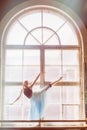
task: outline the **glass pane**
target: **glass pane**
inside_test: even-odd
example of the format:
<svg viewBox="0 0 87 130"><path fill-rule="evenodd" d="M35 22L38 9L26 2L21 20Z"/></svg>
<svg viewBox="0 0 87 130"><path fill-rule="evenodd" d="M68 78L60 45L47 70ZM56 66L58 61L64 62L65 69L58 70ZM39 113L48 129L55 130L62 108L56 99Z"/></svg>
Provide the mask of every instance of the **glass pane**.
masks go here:
<svg viewBox="0 0 87 130"><path fill-rule="evenodd" d="M59 79L61 75L61 67L59 66L46 66L45 69L45 81L50 81L51 82Z"/></svg>
<svg viewBox="0 0 87 130"><path fill-rule="evenodd" d="M55 35L49 38L45 41L45 45L59 45L60 43L59 44L59 40L57 36L58 35Z"/></svg>
<svg viewBox="0 0 87 130"><path fill-rule="evenodd" d="M22 65L22 52L23 54L22 50L6 50L6 65Z"/></svg>
<svg viewBox="0 0 87 130"><path fill-rule="evenodd" d="M22 81L22 67L11 66L7 66L6 68L5 66L5 81L11 81L9 82L16 81Z"/></svg>
<svg viewBox="0 0 87 130"><path fill-rule="evenodd" d="M20 94L20 93L22 86L5 86L4 93L4 112L3 110L4 117L2 118L9 120L14 119L15 121L15 119L19 120L24 119L26 120L29 119L29 111L30 101L26 96L25 97L23 93L19 100L12 105L9 104L12 103Z"/></svg>
<svg viewBox="0 0 87 130"><path fill-rule="evenodd" d="M75 31L75 30L69 22L65 23L67 24L63 24L65 25L57 32L60 38L61 44L64 45L78 45L79 43L78 42L77 35Z"/></svg>
<svg viewBox="0 0 87 130"><path fill-rule="evenodd" d="M27 33L25 29L16 21L16 22L11 25L9 31L8 29L8 34L6 38L6 44L11 45L23 45L25 37L26 37Z"/></svg>
<svg viewBox="0 0 87 130"><path fill-rule="evenodd" d="M63 65L79 65L79 54L78 50L63 50Z"/></svg>
<svg viewBox="0 0 87 130"><path fill-rule="evenodd" d="M16 86L12 85L14 86L5 86L4 91L4 102L5 106L7 103L8 105L14 101L20 94L22 87L23 86ZM21 105L22 100L22 96L20 99L20 101L19 99L16 103L17 106L18 104Z"/></svg>
<svg viewBox="0 0 87 130"><path fill-rule="evenodd" d="M61 98L62 100L61 95L62 97L61 92L61 87L59 86L54 86L52 87L46 91L46 95L45 102L46 100L45 104L44 119L47 120L61 120L62 118L62 107L61 102L62 104ZM50 123L43 123L48 126L51 125L57 125L62 123L48 122Z"/></svg>
<svg viewBox="0 0 87 130"><path fill-rule="evenodd" d="M41 40L42 36L42 30L40 29L35 29L37 30L33 30L33 32L29 33L29 34L26 39L25 42L26 45L40 45L42 42L42 38Z"/></svg>
<svg viewBox="0 0 87 130"><path fill-rule="evenodd" d="M4 118L3 116L4 120L21 120L22 118L22 110L20 105L8 105L10 106L5 106L4 109ZM15 114L14 115L14 113L15 113Z"/></svg>
<svg viewBox="0 0 87 130"><path fill-rule="evenodd" d="M59 50L46 50L45 53L45 65L61 65L61 51Z"/></svg>
<svg viewBox="0 0 87 130"><path fill-rule="evenodd" d="M56 31L57 31L58 27L59 29L60 27L64 22L65 21L63 17L62 19L61 17L57 12L57 15L55 14L51 11L47 10L46 12L46 9L43 13L43 25L47 27L51 28Z"/></svg>
<svg viewBox="0 0 87 130"><path fill-rule="evenodd" d="M74 81L79 81L80 80L79 67L80 66L63 66L63 81L69 81L67 82Z"/></svg>
<svg viewBox="0 0 87 130"><path fill-rule="evenodd" d="M53 31L49 30L51 29L46 28L42 28L42 31L43 35L42 33L43 37L43 44L45 44L46 43L47 44L48 39L49 39L52 34L53 36Z"/></svg>
<svg viewBox="0 0 87 130"><path fill-rule="evenodd" d="M62 92L63 98L62 96L63 100L62 99L63 103L64 104L80 104L80 90L79 86L67 86L69 87L65 86L64 86L62 90Z"/></svg>
<svg viewBox="0 0 87 130"><path fill-rule="evenodd" d="M62 113L61 105L57 104L49 104L46 108L44 114L45 112L44 119L47 120L56 120L60 119L61 121ZM50 122L52 123L46 123L51 125L52 124L56 124L54 123Z"/></svg>
<svg viewBox="0 0 87 130"><path fill-rule="evenodd" d="M24 53L24 65L40 65L40 51L38 50L25 50Z"/></svg>
<svg viewBox="0 0 87 130"><path fill-rule="evenodd" d="M38 66L31 66L27 67L29 66L24 66L23 71L23 80L25 80L34 81L34 80L36 77L40 72L40 67Z"/></svg>
<svg viewBox="0 0 87 130"><path fill-rule="evenodd" d="M70 120L79 120L80 119L79 114L79 106L77 105L64 105L63 108L63 119L67 120L65 119ZM74 122L74 124L75 124L75 123Z"/></svg>
<svg viewBox="0 0 87 130"><path fill-rule="evenodd" d="M37 39L31 35L29 34L26 39L25 41L25 45L37 45L41 44L39 40L38 42L38 39Z"/></svg>
<svg viewBox="0 0 87 130"><path fill-rule="evenodd" d="M59 45L59 39L57 35L56 35L54 31L53 31L48 28L44 28L42 29L43 35L42 33L43 37L43 44L48 45Z"/></svg>
<svg viewBox="0 0 87 130"><path fill-rule="evenodd" d="M46 91L46 106L48 106L50 104L61 104L62 99L61 96L61 87L59 86L54 86L52 87Z"/></svg>
<svg viewBox="0 0 87 130"><path fill-rule="evenodd" d="M39 43L37 44L40 44L42 43L42 28L38 28L34 30L30 33L37 39L35 40Z"/></svg>
<svg viewBox="0 0 87 130"><path fill-rule="evenodd" d="M32 11L29 13L30 12L26 13L26 15L21 16L19 19L20 21L27 30L30 31L35 28L41 26L41 11L39 10L35 11L37 10L34 11L36 12Z"/></svg>

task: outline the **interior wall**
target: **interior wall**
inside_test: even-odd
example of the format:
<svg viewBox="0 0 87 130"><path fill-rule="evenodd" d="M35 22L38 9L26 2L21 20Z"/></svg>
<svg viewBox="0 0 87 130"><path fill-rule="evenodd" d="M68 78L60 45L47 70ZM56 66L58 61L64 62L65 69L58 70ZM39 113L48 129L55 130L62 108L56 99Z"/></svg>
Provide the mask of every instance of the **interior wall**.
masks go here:
<svg viewBox="0 0 87 130"><path fill-rule="evenodd" d="M84 9L83 7L85 6L85 3L87 3L86 0L55 0L53 1L58 1L66 5L76 12L77 14L81 16L82 13ZM30 1L28 0L0 0L0 21L6 13L14 7L19 4L26 1Z"/></svg>

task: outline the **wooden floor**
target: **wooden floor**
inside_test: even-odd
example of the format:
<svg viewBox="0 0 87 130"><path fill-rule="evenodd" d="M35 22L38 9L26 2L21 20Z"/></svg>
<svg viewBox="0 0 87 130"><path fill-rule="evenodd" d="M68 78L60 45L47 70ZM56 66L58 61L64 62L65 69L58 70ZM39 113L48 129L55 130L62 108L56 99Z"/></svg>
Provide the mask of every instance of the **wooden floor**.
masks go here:
<svg viewBox="0 0 87 130"><path fill-rule="evenodd" d="M62 126L64 125L58 126L59 125L55 126L46 126L42 124L47 121L39 121L43 123L38 126L31 126L28 124L28 127L27 124L24 124L22 127L22 124L27 122L27 123L30 123L30 121L22 121L24 120L18 122L21 123L19 122L23 123L19 126L21 127L17 126L18 121L16 121L15 120L15 125L13 128L11 125L12 124L8 125L8 128L6 124L5 126L5 124L0 127L0 130L39 130L37 129L41 130L39 129L43 130L47 130L45 129L50 130L87 130L87 119L85 120L77 120L74 122L79 122L77 121L81 122L85 122L85 124L83 124L79 125L79 124L76 126L70 126L70 124L67 125L69 126ZM0 121L3 123L7 123L10 121L5 120L7 121L2 121L4 120ZM11 120L10 123L12 123L14 122L14 121ZM69 123L73 120L69 120L68 123ZM62 122L67 122L64 120L62 120ZM60 121L61 123L61 120Z"/></svg>
<svg viewBox="0 0 87 130"><path fill-rule="evenodd" d="M7 127L3 128L0 128L0 130L39 130L37 129L41 130L39 129L43 130L47 130L45 129L50 130L87 130L87 126L83 127L39 127L25 128L5 128Z"/></svg>

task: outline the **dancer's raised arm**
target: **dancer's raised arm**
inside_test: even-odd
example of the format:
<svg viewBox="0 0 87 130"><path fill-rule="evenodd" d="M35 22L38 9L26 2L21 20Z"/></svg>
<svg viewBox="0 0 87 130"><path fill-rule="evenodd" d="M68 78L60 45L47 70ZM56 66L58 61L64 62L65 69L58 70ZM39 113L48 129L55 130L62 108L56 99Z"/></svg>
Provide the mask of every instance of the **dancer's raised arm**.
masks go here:
<svg viewBox="0 0 87 130"><path fill-rule="evenodd" d="M38 79L40 75L40 73L39 73L33 82L30 87L32 88Z"/></svg>
<svg viewBox="0 0 87 130"><path fill-rule="evenodd" d="M51 86L55 84L60 81L63 77L62 76L57 80L55 81L50 83Z"/></svg>
<svg viewBox="0 0 87 130"><path fill-rule="evenodd" d="M12 105L18 100L19 100L22 94L23 90L22 91L21 89L20 94L12 103L9 104Z"/></svg>

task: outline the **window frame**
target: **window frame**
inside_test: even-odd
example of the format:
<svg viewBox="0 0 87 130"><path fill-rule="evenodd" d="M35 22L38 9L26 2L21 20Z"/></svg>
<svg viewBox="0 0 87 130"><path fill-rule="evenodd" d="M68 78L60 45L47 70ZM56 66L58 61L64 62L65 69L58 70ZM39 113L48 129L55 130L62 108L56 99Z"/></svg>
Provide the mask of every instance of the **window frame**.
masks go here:
<svg viewBox="0 0 87 130"><path fill-rule="evenodd" d="M75 47L75 46L68 46L66 47L66 46L62 46L62 49L70 49L71 48L72 49L73 48L73 49L77 49L78 48L79 51L79 50L81 55L80 55L79 59L82 59L82 50L81 50L82 49L81 43L83 42L81 41L80 35L77 35L80 38L80 46L78 47L78 46ZM42 72L45 69L43 68L43 64L44 64L44 58L41 58L44 57L44 53L40 56L41 59L43 59L43 63L41 64L42 65ZM83 77L83 70L82 70L84 68L82 67L83 65L81 64L81 62L80 63L81 66L80 66L81 67L80 70L81 70L80 76L81 75L81 77ZM31 48L36 49L39 48L42 51L44 48L43 47L42 48L38 46L39 47L31 46ZM41 79L43 79L43 80L41 80L41 83L43 83L44 84L44 76L43 73L42 73L42 76ZM49 46L46 46L46 48L45 49L48 49L49 50L49 49L53 49L53 46L52 47L50 46L50 47ZM80 84L81 84L81 86L83 86L83 81L81 80ZM10 44L9 47L6 47L7 48L11 49L12 47ZM3 54L2 54L4 57L5 58L5 52L3 51ZM25 48L29 47L30 50L30 46L27 45ZM21 46L16 47L19 48L22 47L23 50L23 47ZM56 49L57 46L54 46L54 49ZM4 72L4 69L3 66L2 66L3 72ZM5 46L3 46L3 50L5 48ZM61 47L58 47L58 49L61 49ZM82 92L83 92L83 87L82 87ZM6 64L2 61L2 65L3 63ZM76 86L78 83L75 83ZM69 18L70 22L72 22ZM13 48L15 48L15 46L13 46ZM77 33L79 32L76 30ZM60 84L63 85L63 83ZM70 85L70 83L68 83ZM5 42L2 42L5 43ZM1 83L4 84L4 83ZM80 47L81 46L81 48ZM4 77L4 75L3 76ZM2 96L3 97L3 95ZM74 24L73 25L74 25ZM76 29L76 28L75 28ZM34 47L34 48L33 47ZM3 78L2 79L3 79ZM72 83L71 83L72 84ZM83 102L83 101L82 101ZM83 104L83 103L82 104Z"/></svg>

